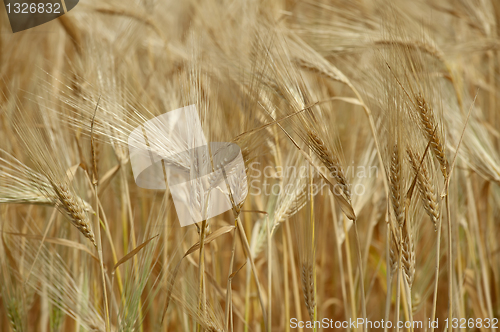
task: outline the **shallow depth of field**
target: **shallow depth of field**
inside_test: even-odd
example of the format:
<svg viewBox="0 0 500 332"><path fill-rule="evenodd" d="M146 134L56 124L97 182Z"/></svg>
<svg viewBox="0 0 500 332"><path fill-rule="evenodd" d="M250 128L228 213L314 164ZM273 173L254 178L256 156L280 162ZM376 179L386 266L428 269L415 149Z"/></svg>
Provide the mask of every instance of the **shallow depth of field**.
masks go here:
<svg viewBox="0 0 500 332"><path fill-rule="evenodd" d="M13 34L3 6L0 17L0 331L269 331L493 331L500 326L500 73L500 2L495 0L385 1L372 0L270 1L222 0L138 0L108 1L82 0L71 12L41 26ZM162 113L195 104L207 142L233 142L241 148L246 174L228 196L232 209L197 224L181 227L168 182L165 190L144 189L136 185L130 161L128 135ZM191 175L200 166L194 158L164 159L162 166L170 163ZM184 202L195 210L208 201L194 187ZM192 144L180 136L178 143L169 141L157 147L167 149ZM240 205L232 197L248 193ZM359 318L371 323L346 324Z"/></svg>

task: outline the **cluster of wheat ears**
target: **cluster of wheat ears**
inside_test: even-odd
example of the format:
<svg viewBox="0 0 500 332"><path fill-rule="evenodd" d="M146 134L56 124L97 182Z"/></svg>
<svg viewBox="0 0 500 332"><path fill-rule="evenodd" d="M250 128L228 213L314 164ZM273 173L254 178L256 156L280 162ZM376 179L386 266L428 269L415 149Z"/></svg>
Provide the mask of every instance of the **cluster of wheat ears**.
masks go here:
<svg viewBox="0 0 500 332"><path fill-rule="evenodd" d="M290 321L317 321L382 320L394 322L389 331L444 331L446 319L459 319L458 330L490 331L492 327L468 322L500 317L500 152L500 52L500 4L497 0L384 1L380 0L262 1L230 0L142 1L109 1L85 0L69 13L39 27L12 34L3 8L0 17L0 331L291 331ZM130 164L127 142L130 132L156 116L192 104L196 105L207 141L237 143L245 160L247 182L239 184L248 194L244 202L213 218L181 228L170 191L144 189L135 184ZM396 321L424 322L423 326L397 328ZM384 330L352 325L342 330ZM323 325L298 330L329 330ZM438 319L438 328L427 324Z"/></svg>

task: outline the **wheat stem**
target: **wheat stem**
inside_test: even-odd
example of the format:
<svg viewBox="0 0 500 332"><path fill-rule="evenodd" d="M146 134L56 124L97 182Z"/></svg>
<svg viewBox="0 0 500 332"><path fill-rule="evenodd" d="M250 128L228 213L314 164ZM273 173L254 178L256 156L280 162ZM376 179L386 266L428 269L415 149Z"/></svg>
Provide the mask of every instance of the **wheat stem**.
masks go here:
<svg viewBox="0 0 500 332"><path fill-rule="evenodd" d="M300 303L299 287L299 283L297 279L297 270L294 258L294 251L292 243L292 238L290 228L288 220L285 224L285 228L287 240L287 248L290 253L289 257L290 261L292 279L294 300L295 312L297 318L300 322L302 319L302 315ZM303 331L303 328L299 326L299 331Z"/></svg>
<svg viewBox="0 0 500 332"><path fill-rule="evenodd" d="M363 263L361 253L361 246L360 244L357 224L358 223L354 222L354 226L356 239L356 244L358 256L358 263L360 276L359 280L360 284L361 295L362 317L365 322L367 318L366 305L365 293L364 282ZM366 332L367 328L366 329L367 324L363 324L363 331L365 331Z"/></svg>
<svg viewBox="0 0 500 332"><path fill-rule="evenodd" d="M231 275L233 272L234 261L236 246L236 227L233 232L233 236L231 254L230 262L229 266L227 284L226 291L226 295L225 318L225 325L226 331L229 331L229 323L230 309L232 306L232 288L231 282L232 284L232 279ZM236 223L238 222L236 218L235 223L237 227Z"/></svg>
<svg viewBox="0 0 500 332"><path fill-rule="evenodd" d="M349 306L348 303L346 285L343 260L342 253L342 246L340 242L337 215L335 209L335 202L331 194L329 196L330 200L331 210L333 218L333 225L335 241L336 246L337 250L337 257L339 266L341 286L342 295L344 307L346 310ZM348 310L344 311L346 321L349 319Z"/></svg>
<svg viewBox="0 0 500 332"><path fill-rule="evenodd" d="M267 316L262 296L262 292L260 283L258 278L257 271L248 241L244 230L242 225L239 221L239 216L238 218L237 227L239 231L241 241L242 241L247 257L251 264L252 271L254 275L255 280L257 287L258 295L261 307L264 320L264 324L266 327L266 331L269 332L271 331L267 331Z"/></svg>
<svg viewBox="0 0 500 332"><path fill-rule="evenodd" d="M199 298L198 307L198 314L204 321L205 315L205 285L204 278L205 270L204 247L207 220L206 219L201 222L200 238L199 263L199 283L198 294ZM201 331L201 325L197 321L197 331Z"/></svg>
<svg viewBox="0 0 500 332"><path fill-rule="evenodd" d="M102 242L100 226L99 211L99 201L97 187L97 183L94 183L94 187L96 212L95 224L97 236L97 245L99 261L101 272L102 284L104 297L105 311L105 323L106 331L109 332L111 331L110 320L110 316L108 298L108 293L106 285L105 272L104 267L102 247Z"/></svg>
<svg viewBox="0 0 500 332"><path fill-rule="evenodd" d="M349 236L347 226L347 221L345 217L343 218L344 242L346 251L346 255L347 269L349 281L349 288L351 301L350 305L351 309L351 315L353 320L357 320L356 304L356 300L354 284L353 272L352 268L351 253Z"/></svg>
<svg viewBox="0 0 500 332"><path fill-rule="evenodd" d="M391 233L391 228L389 224L389 220L390 216L389 211L390 207L388 202L386 212L386 239L385 243L386 249L386 285L387 289L385 311L385 321L388 321L390 316L390 311L392 299L392 270L390 252L390 247L392 242L391 239L392 234ZM384 332L387 332L387 323L384 328Z"/></svg>
<svg viewBox="0 0 500 332"><path fill-rule="evenodd" d="M396 332L399 332L399 326L398 322L400 321L400 308L401 288L402 266L402 249L403 245L402 232L402 226L399 226L398 231L399 231L398 238L399 245L398 262L397 261L398 268L397 272L396 293L396 317L395 321L397 325L398 324L396 328Z"/></svg>

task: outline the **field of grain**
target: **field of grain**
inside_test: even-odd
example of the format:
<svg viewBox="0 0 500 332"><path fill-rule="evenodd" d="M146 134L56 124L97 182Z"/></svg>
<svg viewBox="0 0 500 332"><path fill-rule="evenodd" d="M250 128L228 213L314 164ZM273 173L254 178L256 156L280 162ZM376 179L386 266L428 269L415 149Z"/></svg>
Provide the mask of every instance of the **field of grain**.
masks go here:
<svg viewBox="0 0 500 332"><path fill-rule="evenodd" d="M110 0L83 0L68 13L48 23L13 34L3 6L0 15L0 331L223 331L227 332L322 331L496 331L500 326L500 37L500 3L496 0L264 0ZM147 189L135 180L128 136L147 121L187 105L195 105L206 142L231 142L240 147L245 169L230 186L224 171L225 185L209 189L223 191L229 207L226 212L181 228L173 184L161 177L165 189ZM217 172L221 164L180 156L178 161L162 159L163 171L173 163L193 178L201 166ZM184 201L189 208L208 210L206 194L194 186ZM159 142L159 150L191 145L188 133Z"/></svg>

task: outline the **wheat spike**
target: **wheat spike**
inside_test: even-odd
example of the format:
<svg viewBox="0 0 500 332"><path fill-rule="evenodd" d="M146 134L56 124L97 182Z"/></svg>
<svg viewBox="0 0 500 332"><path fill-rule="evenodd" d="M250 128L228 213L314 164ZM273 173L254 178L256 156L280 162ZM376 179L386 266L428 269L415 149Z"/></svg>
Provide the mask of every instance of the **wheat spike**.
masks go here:
<svg viewBox="0 0 500 332"><path fill-rule="evenodd" d="M415 249L413 233L411 229L410 223L406 223L402 228L397 228L391 237L390 258L390 262L391 276L397 271L399 258L400 238L400 234L402 231L402 239L401 262L404 276L410 289L414 281L416 260L415 259Z"/></svg>
<svg viewBox="0 0 500 332"><path fill-rule="evenodd" d="M301 277L304 296L306 307L311 320L315 319L314 318L314 311L316 306L316 302L314 288L314 279L313 268L312 264L308 263L302 263L302 273Z"/></svg>
<svg viewBox="0 0 500 332"><path fill-rule="evenodd" d="M414 279L415 271L415 250L413 234L410 223L406 223L402 230L403 232L402 263L404 275L408 284L411 290Z"/></svg>
<svg viewBox="0 0 500 332"><path fill-rule="evenodd" d="M94 234L91 228L90 222L85 212L82 202L78 199L74 195L65 184L56 184L52 182L52 186L56 195L56 202L55 204L58 209L67 215L73 225L87 238L91 241L94 246L96 246Z"/></svg>
<svg viewBox="0 0 500 332"><path fill-rule="evenodd" d="M315 133L309 130L307 133L309 138L312 142L313 147L322 161L327 167L330 173L335 180L341 187L342 191L346 197L349 202L351 201L351 194L349 188L348 182L345 176L341 165L339 160L330 150L326 145L322 139Z"/></svg>
<svg viewBox="0 0 500 332"><path fill-rule="evenodd" d="M409 149L407 150L409 161L414 172L417 177L417 186L421 195L424 208L434 225L435 229L437 229L439 218L439 207L437 199L437 195L434 187L431 180L425 163L420 164L420 158L418 154L413 152Z"/></svg>
<svg viewBox="0 0 500 332"><path fill-rule="evenodd" d="M399 226L402 226L404 222L404 206L402 192L401 163L399 157L399 149L396 143L393 147L393 152L391 157L390 172L389 176L390 178L390 182L391 200L396 220Z"/></svg>
<svg viewBox="0 0 500 332"><path fill-rule="evenodd" d="M432 109L421 94L417 94L415 98L416 100L421 122L427 141L431 141L431 148L439 162L443 176L447 179L448 173L448 163L446 158L445 151L444 139L440 135L435 121L434 114Z"/></svg>

